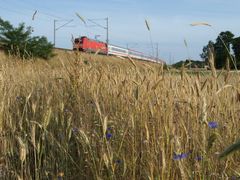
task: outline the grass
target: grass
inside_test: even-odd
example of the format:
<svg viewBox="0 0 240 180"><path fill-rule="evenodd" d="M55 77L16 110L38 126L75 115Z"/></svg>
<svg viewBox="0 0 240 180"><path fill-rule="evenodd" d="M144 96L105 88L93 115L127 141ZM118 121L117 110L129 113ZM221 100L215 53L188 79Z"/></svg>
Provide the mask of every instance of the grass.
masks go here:
<svg viewBox="0 0 240 180"><path fill-rule="evenodd" d="M1 54L0 59L1 68L0 77L0 174L8 179L141 179L226 179L232 177L238 177L240 172L240 160L238 152L221 160L217 156L224 148L237 140L239 136L239 117L240 113L239 84L239 76L235 73L220 73L212 71L213 75L204 73L188 74L184 69L179 73L163 70L161 65L111 57L64 52L58 51L56 57L49 61L21 62L14 58ZM214 126L209 126L210 121Z"/></svg>

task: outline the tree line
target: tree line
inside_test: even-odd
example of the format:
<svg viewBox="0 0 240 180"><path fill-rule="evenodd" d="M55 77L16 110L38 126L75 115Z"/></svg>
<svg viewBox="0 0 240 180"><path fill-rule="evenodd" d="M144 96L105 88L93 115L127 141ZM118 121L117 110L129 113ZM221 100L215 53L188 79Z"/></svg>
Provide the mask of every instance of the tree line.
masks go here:
<svg viewBox="0 0 240 180"><path fill-rule="evenodd" d="M53 44L49 43L46 37L42 36L43 37L35 36L31 36L33 29L30 27L26 27L24 23L21 23L17 26L19 27L15 27L8 21L3 20L0 16L0 49L2 49L8 54L20 57L22 59L39 58L48 59L53 56Z"/></svg>
<svg viewBox="0 0 240 180"><path fill-rule="evenodd" d="M200 55L203 60L204 60L207 65L209 60L208 58L208 54L210 50L214 50L213 51L215 58L214 62L217 69L228 68L228 67L232 69L236 68L239 69L240 67L240 37L235 37L235 36L232 32L228 31L224 31L219 34L215 42L211 41L209 41L207 45L203 47L203 51Z"/></svg>

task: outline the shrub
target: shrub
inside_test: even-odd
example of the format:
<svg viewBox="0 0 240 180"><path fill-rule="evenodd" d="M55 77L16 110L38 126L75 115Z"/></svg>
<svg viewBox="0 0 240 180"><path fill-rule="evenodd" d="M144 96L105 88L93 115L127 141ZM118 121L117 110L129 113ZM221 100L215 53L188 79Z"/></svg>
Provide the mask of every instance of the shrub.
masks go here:
<svg viewBox="0 0 240 180"><path fill-rule="evenodd" d="M53 45L49 42L48 41L46 37L38 37L40 36L31 37L32 29L31 27L25 27L25 23L20 23L18 27L15 27L8 22L0 18L0 48L4 50L5 52L15 56L18 56L22 58L22 59L26 59L39 57L40 58L47 59L53 56Z"/></svg>

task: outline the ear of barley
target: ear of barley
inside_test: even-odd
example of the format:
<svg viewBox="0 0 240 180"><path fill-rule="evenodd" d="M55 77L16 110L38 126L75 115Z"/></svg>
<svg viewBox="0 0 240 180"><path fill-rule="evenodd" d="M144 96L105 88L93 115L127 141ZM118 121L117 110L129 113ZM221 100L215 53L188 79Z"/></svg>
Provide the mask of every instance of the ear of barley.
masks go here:
<svg viewBox="0 0 240 180"><path fill-rule="evenodd" d="M98 49L95 53L94 55L96 56L97 55L100 53L101 49Z"/></svg>
<svg viewBox="0 0 240 180"><path fill-rule="evenodd" d="M188 45L186 39L184 39L184 44L187 49L188 47Z"/></svg>
<svg viewBox="0 0 240 180"><path fill-rule="evenodd" d="M146 19L145 21L146 26L148 30L149 32L150 30L150 26L148 21Z"/></svg>
<svg viewBox="0 0 240 180"><path fill-rule="evenodd" d="M33 15L32 18L32 20L34 20L37 13L37 10L36 10Z"/></svg>
<svg viewBox="0 0 240 180"><path fill-rule="evenodd" d="M25 144L21 138L19 137L17 137L18 142L19 146L19 153L20 159L22 163L26 160L27 148Z"/></svg>
<svg viewBox="0 0 240 180"><path fill-rule="evenodd" d="M107 168L109 167L109 160L107 155L106 154L105 152L103 155L103 160Z"/></svg>
<svg viewBox="0 0 240 180"><path fill-rule="evenodd" d="M213 48L209 48L208 51L208 55L209 63L212 73L212 75L216 80L217 76L215 65L214 58L215 60L214 53L214 49Z"/></svg>
<svg viewBox="0 0 240 180"><path fill-rule="evenodd" d="M135 68L137 67L135 63L131 57L129 55L128 58L132 64L133 64Z"/></svg>
<svg viewBox="0 0 240 180"><path fill-rule="evenodd" d="M207 26L211 27L212 25L206 22L196 22L189 24L192 26L203 26L201 25L206 26Z"/></svg>
<svg viewBox="0 0 240 180"><path fill-rule="evenodd" d="M75 13L78 18L86 25L86 23L85 19L76 12L77 13Z"/></svg>
<svg viewBox="0 0 240 180"><path fill-rule="evenodd" d="M106 116L103 120L103 133L105 134L107 130L108 121L108 117Z"/></svg>

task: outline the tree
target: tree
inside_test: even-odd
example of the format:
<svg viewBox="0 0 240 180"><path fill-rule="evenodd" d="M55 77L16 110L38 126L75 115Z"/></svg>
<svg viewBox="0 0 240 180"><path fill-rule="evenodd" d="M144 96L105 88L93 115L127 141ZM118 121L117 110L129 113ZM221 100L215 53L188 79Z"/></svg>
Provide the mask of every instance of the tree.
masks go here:
<svg viewBox="0 0 240 180"><path fill-rule="evenodd" d="M209 41L207 45L203 47L203 51L201 55L200 53L200 57L205 61L205 64L208 64L208 56L209 48L215 47L214 46L214 42L213 41Z"/></svg>
<svg viewBox="0 0 240 180"><path fill-rule="evenodd" d="M202 54L200 54L201 58L205 60L206 64L208 61L208 54L209 48L212 48L214 50L215 60L215 67L218 69L225 67L227 65L227 61L231 61L229 63L232 69L234 66L232 60L235 57L230 53L231 51L231 45L234 51L234 55L236 56L236 54L240 51L239 48L239 40L236 39L234 42L234 34L229 31L224 31L226 32L221 32L218 36L215 43L211 41L208 42L208 45L205 46L204 45Z"/></svg>
<svg viewBox="0 0 240 180"><path fill-rule="evenodd" d="M227 59L231 59L232 58L230 52L230 46L233 40L234 34L229 31L224 31L226 32L221 32L218 36L214 45L215 57L215 62L216 68L223 68L226 64Z"/></svg>
<svg viewBox="0 0 240 180"><path fill-rule="evenodd" d="M232 42L232 47L234 54L237 67L240 68L240 37L236 37L238 38L234 38Z"/></svg>
<svg viewBox="0 0 240 180"><path fill-rule="evenodd" d="M48 42L46 37L41 37L37 36L35 37L31 37L32 29L31 27L25 27L24 23L19 24L19 26L15 28L8 21L4 21L4 20L0 18L0 48L2 48L5 52L15 56L18 56L24 59L26 59L34 57L38 57L42 58L47 59L53 56L52 49L53 49L53 45L52 44Z"/></svg>

